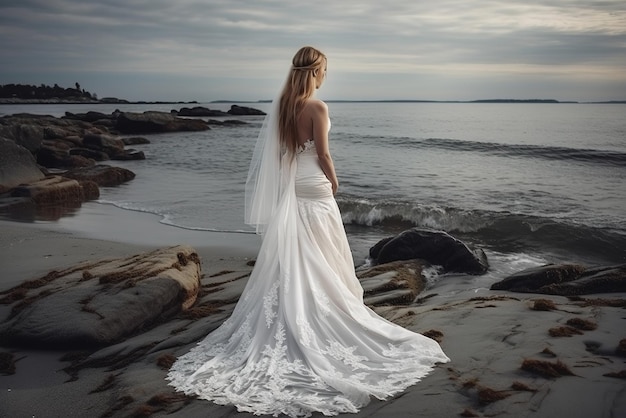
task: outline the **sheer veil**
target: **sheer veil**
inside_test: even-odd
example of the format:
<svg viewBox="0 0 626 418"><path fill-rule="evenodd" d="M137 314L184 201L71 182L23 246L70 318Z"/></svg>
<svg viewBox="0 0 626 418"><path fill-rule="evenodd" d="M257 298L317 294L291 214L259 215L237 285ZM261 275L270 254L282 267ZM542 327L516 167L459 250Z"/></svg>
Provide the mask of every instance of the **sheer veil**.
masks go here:
<svg viewBox="0 0 626 418"><path fill-rule="evenodd" d="M279 138L278 118L280 97L285 83L284 81L279 91L272 101L270 109L266 116L256 142L251 161L245 188L245 223L255 228L257 234L263 235L277 208L281 192L281 187L283 183L281 165L281 157L285 154L281 150Z"/></svg>

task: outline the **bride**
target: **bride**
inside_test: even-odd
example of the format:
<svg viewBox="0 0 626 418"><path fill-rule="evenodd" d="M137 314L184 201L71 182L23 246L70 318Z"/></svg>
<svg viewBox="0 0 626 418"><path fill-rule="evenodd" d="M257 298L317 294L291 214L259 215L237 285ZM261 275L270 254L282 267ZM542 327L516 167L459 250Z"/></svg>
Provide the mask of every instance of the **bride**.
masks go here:
<svg viewBox="0 0 626 418"><path fill-rule="evenodd" d="M353 261L334 194L339 186L328 144L330 124L327 105L312 96L325 80L327 60L323 53L312 47L303 47L294 56L288 77L279 99L275 100L259 135L246 184L246 223L254 226L263 239L254 269L232 316L188 353L177 359L166 379L179 391L221 404L234 404L238 410L259 414L309 416L316 411L328 415L357 411L369 402L370 395L383 400L414 384L431 371L434 364L450 361L435 341L394 324L378 316L363 303L363 291L355 274Z"/></svg>

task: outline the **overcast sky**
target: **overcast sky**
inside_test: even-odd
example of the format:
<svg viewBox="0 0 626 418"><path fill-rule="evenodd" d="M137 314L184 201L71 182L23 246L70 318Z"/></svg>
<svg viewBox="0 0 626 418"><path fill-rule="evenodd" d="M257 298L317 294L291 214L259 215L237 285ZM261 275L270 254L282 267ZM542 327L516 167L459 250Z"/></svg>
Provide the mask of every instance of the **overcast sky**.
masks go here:
<svg viewBox="0 0 626 418"><path fill-rule="evenodd" d="M285 76L294 52L302 45L314 45L328 55L328 79L318 95L324 99L401 99L466 100L500 98L573 100L578 101L626 100L626 1L540 0L253 0L2 0L0 7L0 84L16 83L73 86L75 82L101 97L116 97L134 100L255 100L272 98Z"/></svg>

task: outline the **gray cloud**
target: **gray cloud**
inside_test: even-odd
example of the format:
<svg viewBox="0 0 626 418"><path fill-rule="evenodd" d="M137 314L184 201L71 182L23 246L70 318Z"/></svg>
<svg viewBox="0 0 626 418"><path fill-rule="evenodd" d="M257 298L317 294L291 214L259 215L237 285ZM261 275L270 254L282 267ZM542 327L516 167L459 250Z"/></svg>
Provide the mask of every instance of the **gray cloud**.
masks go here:
<svg viewBox="0 0 626 418"><path fill-rule="evenodd" d="M569 1L443 0L435 2L408 2L404 0L341 2L328 0L308 1L176 0L113 0L101 1L57 0L4 0L0 8L0 82L61 82L73 79L101 94L141 99L215 99L225 97L250 99L270 97L286 70L291 56L300 45L311 44L321 47L329 57L329 82L323 93L335 98L398 98L465 99L454 94L494 98L501 90L489 91L491 85L516 86L511 93L520 97L538 86L550 86L556 98L580 100L626 99L626 6L623 1ZM613 82L611 90L603 86Z"/></svg>

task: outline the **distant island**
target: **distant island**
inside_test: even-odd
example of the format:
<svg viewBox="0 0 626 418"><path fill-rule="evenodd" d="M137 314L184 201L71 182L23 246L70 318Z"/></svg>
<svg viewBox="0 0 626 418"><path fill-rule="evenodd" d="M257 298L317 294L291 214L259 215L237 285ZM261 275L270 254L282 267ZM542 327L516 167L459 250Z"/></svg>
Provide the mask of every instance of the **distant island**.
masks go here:
<svg viewBox="0 0 626 418"><path fill-rule="evenodd" d="M65 88L56 84L52 86L44 85L12 84L0 85L0 104L134 104L197 104L199 101L132 101L111 97L98 98L96 94L84 90L77 81L74 86ZM596 101L590 102L568 101L561 101L553 99L486 99L462 101L448 100L387 99L382 100L325 100L330 103L529 103L564 104L568 103L595 104L626 104L626 100L620 101ZM271 100L214 100L207 103L271 103Z"/></svg>
<svg viewBox="0 0 626 418"><path fill-rule="evenodd" d="M0 104L176 104L199 103L196 101L130 101L113 97L107 97L98 99L97 94L84 90L77 81L74 86L65 88L55 84L52 86L42 84L38 86L25 84L12 84L0 85Z"/></svg>

